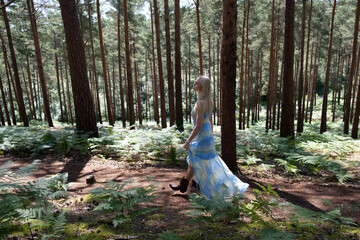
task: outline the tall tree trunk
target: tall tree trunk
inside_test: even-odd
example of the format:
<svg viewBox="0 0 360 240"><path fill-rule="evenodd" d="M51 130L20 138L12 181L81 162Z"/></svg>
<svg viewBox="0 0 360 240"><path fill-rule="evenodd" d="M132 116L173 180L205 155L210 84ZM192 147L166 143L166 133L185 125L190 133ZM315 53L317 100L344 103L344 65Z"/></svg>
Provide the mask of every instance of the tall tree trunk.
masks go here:
<svg viewBox="0 0 360 240"><path fill-rule="evenodd" d="M266 130L269 130L271 126L271 113L272 99L271 95L273 87L273 76L274 70L273 72L274 58L274 52L275 32L275 20L274 22L275 14L275 0L273 0L272 7L272 11L271 30L271 34L270 53L269 74L269 80L267 94L267 98L266 117Z"/></svg>
<svg viewBox="0 0 360 240"><path fill-rule="evenodd" d="M92 31L91 8L90 0L88 0L88 12L89 28L89 32L91 49L92 67L93 76L95 85L94 104L96 104L97 113L99 122L102 124L102 116L101 111L100 100L99 91L97 74L95 58L94 48Z"/></svg>
<svg viewBox="0 0 360 240"><path fill-rule="evenodd" d="M299 73L298 90L298 111L297 128L297 132L303 132L304 122L303 111L303 107L302 102L303 96L304 72L303 68L304 58L304 49L305 29L306 9L306 0L302 0L303 6L302 19L302 23L301 27L302 31L301 40L300 67Z"/></svg>
<svg viewBox="0 0 360 240"><path fill-rule="evenodd" d="M336 0L334 0L332 13L332 17L331 24L329 40L328 57L326 71L324 87L324 92L322 108L321 122L320 129L320 133L326 132L327 110L328 93L329 87L329 79L330 73L331 59L332 39L333 35L334 21L336 5Z"/></svg>
<svg viewBox="0 0 360 240"><path fill-rule="evenodd" d="M148 64L149 54L148 49L146 49L145 66L145 80L146 96L145 104L146 108L145 113L147 121L149 121L151 118L149 111L150 107L149 100L149 95L148 78Z"/></svg>
<svg viewBox="0 0 360 240"><path fill-rule="evenodd" d="M199 9L200 1L198 0L196 0L195 4L196 8L197 24L197 31L198 39L199 57L199 63L200 75L203 75L203 66L202 49L201 36L200 19L200 13Z"/></svg>
<svg viewBox="0 0 360 240"><path fill-rule="evenodd" d="M117 34L118 40L118 57L119 75L119 83L120 93L121 109L121 113L122 125L124 129L126 126L125 106L124 101L124 97L123 86L122 82L123 82L122 77L122 73L121 50L121 36L120 32L121 26L121 20L120 11L121 13L120 4L120 0L118 2L118 7L117 22L118 20L117 28L118 32L117 30L118 36Z"/></svg>
<svg viewBox="0 0 360 240"><path fill-rule="evenodd" d="M251 70L252 62L250 57L249 40L249 24L250 8L250 4L248 4L247 7L246 32L246 72L245 72L247 88L247 112L246 125L248 129L250 126L249 124L250 116L251 94L251 82L252 80L250 76L251 76ZM245 121L245 117L244 115L244 119Z"/></svg>
<svg viewBox="0 0 360 240"><path fill-rule="evenodd" d="M312 10L313 2L314 1L310 0L310 7L308 20L307 39L306 55L305 62L305 73L304 88L303 101L302 105L303 107L303 111L302 115L304 119L305 116L305 122L307 122L307 106L305 112L305 97L306 85L308 85L307 80L308 82L308 59L310 47L310 40L311 24ZM309 98L309 94L307 94L308 99ZM309 93L309 91L306 92ZM311 72L311 69L310 70Z"/></svg>
<svg viewBox="0 0 360 240"><path fill-rule="evenodd" d="M1 74L0 77L0 89L3 103L6 117L8 125L10 126L11 125L11 121L7 105L6 103L7 103L5 96L4 88L2 83Z"/></svg>
<svg viewBox="0 0 360 240"><path fill-rule="evenodd" d="M151 21L152 40L152 56L153 62L153 86L154 92L153 96L154 100L154 118L157 123L158 125L159 123L159 109L158 96L157 77L156 71L155 54L154 37L154 33L153 24L154 26L153 19L153 10L152 5L150 2Z"/></svg>
<svg viewBox="0 0 360 240"><path fill-rule="evenodd" d="M356 98L357 89L358 81L359 66L360 56L360 48L359 46L358 51L356 63L356 67L354 79L354 85L352 93L351 111L350 112L350 122L352 122L353 118L355 104Z"/></svg>
<svg viewBox="0 0 360 240"><path fill-rule="evenodd" d="M129 34L128 17L127 0L123 0L124 19L125 41L126 64L127 76L127 93L128 105L127 107L129 111L129 115L128 118L130 122L131 129L134 129L133 125L135 124L134 102L133 89L133 81L132 77L131 58L130 47L129 38Z"/></svg>
<svg viewBox="0 0 360 240"><path fill-rule="evenodd" d="M39 77L38 71L36 71L36 82L37 94L38 98L37 96L38 109L40 118L40 121L42 121L42 112L41 97L42 97L40 92L40 88Z"/></svg>
<svg viewBox="0 0 360 240"><path fill-rule="evenodd" d="M191 109L191 100L192 96L191 85L191 57L190 38L188 38L188 73L189 75L188 80L189 78L188 86L189 98L188 96L189 101L189 105L188 103L189 109L189 116L190 124L192 120Z"/></svg>
<svg viewBox="0 0 360 240"><path fill-rule="evenodd" d="M244 12L242 30L242 40L241 51L240 70L240 77L239 96L239 128L240 130L243 129L243 123L242 125L243 119L242 121L243 115L243 105L244 99L243 95L244 75L244 66L243 62L244 56L244 49L245 35L245 31L246 15L247 17L246 10L246 1L244 1Z"/></svg>
<svg viewBox="0 0 360 240"><path fill-rule="evenodd" d="M177 129L181 131L185 130L184 129L183 124L183 118L182 99L182 94L181 67L181 49L180 40L181 36L180 27L180 0L175 0L175 73L176 95L176 119Z"/></svg>
<svg viewBox="0 0 360 240"><path fill-rule="evenodd" d="M169 108L169 110L170 126L174 125L175 120L175 116L174 97L174 84L172 67L171 54L171 45L170 36L169 15L169 11L168 0L164 0L165 23L165 29L166 49L166 59L167 67L168 87ZM177 42L178 38L177 40L175 36L175 39Z"/></svg>
<svg viewBox="0 0 360 240"><path fill-rule="evenodd" d="M308 120L309 104L309 103L311 96L312 98L313 82L312 84L313 78L312 79L313 74L313 70L312 72L313 66L313 45L311 51L311 52L309 73L308 84L307 98L306 105L305 118L305 122L309 121ZM334 101L334 96L333 99ZM334 89L335 91L335 88Z"/></svg>
<svg viewBox="0 0 360 240"><path fill-rule="evenodd" d="M6 29L11 56L12 62L12 66L13 68L15 81L16 89L15 89L18 100L18 102L17 100L19 110L20 118L26 128L29 124L27 117L26 110L23 98L22 88L20 82L19 74L18 69L15 53L14 47L13 45L11 32L9 22L7 16L6 7L2 8L3 17ZM4 0L0 0L1 5L4 5Z"/></svg>
<svg viewBox="0 0 360 240"><path fill-rule="evenodd" d="M187 122L188 120L189 115L188 112L188 106L189 108L188 103L188 67L187 69L188 62L186 62L185 66L184 64L185 78L185 118Z"/></svg>
<svg viewBox="0 0 360 240"><path fill-rule="evenodd" d="M36 119L36 108L35 108L33 92L32 81L30 68L29 57L30 56L26 55L27 63L27 72L29 84L30 91L31 103L33 111L32 113L33 119Z"/></svg>
<svg viewBox="0 0 360 240"><path fill-rule="evenodd" d="M98 133L94 108L89 85L89 82L86 69L85 55L85 51L78 18L78 15L75 2L71 0L60 0L60 6L64 27L67 47L73 93L74 102L76 119L76 129L82 131L89 132L91 136L97 137Z"/></svg>
<svg viewBox="0 0 360 240"><path fill-rule="evenodd" d="M23 77L23 81L25 89L27 100L28 98L29 107L31 118L32 120L32 111L33 111L32 109L30 97L29 92L27 85L27 81L25 76L25 72L23 68L21 66L21 70Z"/></svg>
<svg viewBox="0 0 360 240"><path fill-rule="evenodd" d="M160 88L161 116L161 122L162 128L166 128L167 126L166 119L165 98L165 90L163 73L162 64L161 46L160 39L160 29L159 16L157 4L157 0L153 0L154 4L155 24L156 39L156 43L158 62L158 72L159 76Z"/></svg>
<svg viewBox="0 0 360 240"><path fill-rule="evenodd" d="M112 96L112 103L113 109L112 107L113 118L113 122L115 123L117 118L116 101L117 103L116 98L117 100L116 94L116 90L115 73L115 64L113 59L112 64L112 84L113 86L112 91L113 89Z"/></svg>
<svg viewBox="0 0 360 240"><path fill-rule="evenodd" d="M218 125L221 125L221 103L220 105L221 100L220 83L221 83L220 74L220 41L221 40L217 39L217 119Z"/></svg>
<svg viewBox="0 0 360 240"><path fill-rule="evenodd" d="M358 0L357 3L356 13L355 20L354 32L352 45L351 62L348 80L346 95L344 98L344 134L348 134L349 132L350 113L351 97L352 84L354 75L356 68L356 56L358 41L358 31L359 27L360 11L360 0Z"/></svg>
<svg viewBox="0 0 360 240"><path fill-rule="evenodd" d="M138 71L135 53L135 40L133 43L134 65L134 69L135 83L136 92L137 96L137 105L138 115L139 123L141 126L142 122L142 108L141 103L140 86L138 74Z"/></svg>
<svg viewBox="0 0 360 240"><path fill-rule="evenodd" d="M234 171L238 170L236 158L236 130L235 113L236 107L235 100L236 78L236 53L236 45L237 37L236 33L237 11L237 0L229 0L227 1L223 1L222 37L221 50L221 68L220 72L221 76L221 112L222 110L221 119L221 154L224 161L231 170Z"/></svg>
<svg viewBox="0 0 360 240"><path fill-rule="evenodd" d="M112 110L111 98L110 96L108 83L107 72L104 47L102 32L100 6L99 0L96 0L97 10L98 23L99 35L100 47L102 60L103 74L104 82L105 86L105 92L107 109L109 124L113 126L114 124L114 122Z"/></svg>
<svg viewBox="0 0 360 240"><path fill-rule="evenodd" d="M66 92L66 90L64 86L64 82L62 66L62 61L60 61L60 74L61 86L62 94L64 109L64 114L66 117L66 123L69 123L68 113L67 106Z"/></svg>
<svg viewBox="0 0 360 240"><path fill-rule="evenodd" d="M11 72L10 66L9 66L7 54L5 44L2 38L1 38L2 42L2 47L4 60L6 73L7 80L9 89L8 94L9 98L10 110L13 121L14 126L15 125L17 124L15 112L15 107L14 107L12 90L10 76L9 76ZM1 37L1 34L0 36Z"/></svg>
<svg viewBox="0 0 360 240"><path fill-rule="evenodd" d="M51 115L49 100L47 87L43 65L39 41L37 26L36 20L34 12L35 11L34 7L33 2L32 0L27 0L27 5L30 21L33 37L35 49L37 66L40 80L43 98L43 102L45 111L46 118L48 122L49 127L54 127Z"/></svg>
<svg viewBox="0 0 360 240"><path fill-rule="evenodd" d="M1 103L0 105L0 114L1 122L2 126L5 126L5 121L2 108Z"/></svg>
<svg viewBox="0 0 360 240"><path fill-rule="evenodd" d="M294 83L293 78L294 56L294 24L295 6L295 2L292 0L286 0L285 17L285 22L284 45L284 77L283 82L285 91L282 96L282 112L281 116L280 137L290 137L292 140L294 137L294 117L295 111L293 102L294 96Z"/></svg>
<svg viewBox="0 0 360 240"><path fill-rule="evenodd" d="M213 99L214 103L213 116L213 124L215 125L217 124L216 119L216 103L217 105L216 96L216 80L217 82L216 73L216 57L215 44L215 40L213 41L214 43L212 48L213 50Z"/></svg>
<svg viewBox="0 0 360 240"><path fill-rule="evenodd" d="M60 106L61 118L61 122L64 122L63 103L62 105L61 87L60 83L59 66L58 57L57 53L54 54L55 62L56 73L57 83L57 87L59 100ZM54 42L54 46L55 52L57 48L56 43L56 39Z"/></svg>

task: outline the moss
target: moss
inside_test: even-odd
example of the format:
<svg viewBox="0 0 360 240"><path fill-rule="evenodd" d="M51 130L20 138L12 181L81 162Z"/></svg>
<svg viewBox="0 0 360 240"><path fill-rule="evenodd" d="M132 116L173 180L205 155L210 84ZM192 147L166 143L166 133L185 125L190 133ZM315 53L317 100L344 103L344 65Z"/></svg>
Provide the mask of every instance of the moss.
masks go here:
<svg viewBox="0 0 360 240"><path fill-rule="evenodd" d="M153 220L161 220L165 219L165 215L163 214L155 214L149 217Z"/></svg>
<svg viewBox="0 0 360 240"><path fill-rule="evenodd" d="M110 225L102 224L100 225L95 228L92 224L81 222L77 222L79 223L67 224L66 227L65 231L63 235L64 236L66 236L66 239L95 239L93 240L102 239L107 239L108 237L115 236L117 235L112 227L108 226Z"/></svg>

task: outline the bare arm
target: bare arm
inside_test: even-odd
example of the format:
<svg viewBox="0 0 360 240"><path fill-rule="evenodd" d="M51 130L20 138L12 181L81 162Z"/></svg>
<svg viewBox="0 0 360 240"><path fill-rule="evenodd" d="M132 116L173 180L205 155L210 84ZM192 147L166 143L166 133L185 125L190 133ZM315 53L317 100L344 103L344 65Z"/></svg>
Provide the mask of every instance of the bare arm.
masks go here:
<svg viewBox="0 0 360 240"><path fill-rule="evenodd" d="M205 111L205 107L203 102L199 101L197 104L196 113L196 124L193 130L183 147L186 149L190 148L189 147L190 142L193 140L200 131L202 127L202 124Z"/></svg>

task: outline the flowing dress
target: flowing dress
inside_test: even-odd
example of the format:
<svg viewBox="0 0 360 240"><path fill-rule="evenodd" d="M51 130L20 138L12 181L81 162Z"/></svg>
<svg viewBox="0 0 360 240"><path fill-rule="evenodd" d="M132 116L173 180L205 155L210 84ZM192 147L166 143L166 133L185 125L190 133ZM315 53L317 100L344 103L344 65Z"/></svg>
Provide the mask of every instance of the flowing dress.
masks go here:
<svg viewBox="0 0 360 240"><path fill-rule="evenodd" d="M214 139L210 123L211 113L205 113L203 118L202 127L200 131L190 143L189 148L189 154L187 158L187 163L193 167L194 171L194 179L199 185L200 190L208 199L226 199L237 193L244 193L249 185L243 182L232 173L222 159L217 155L215 148ZM196 114L194 108L191 113L195 127L196 123Z"/></svg>

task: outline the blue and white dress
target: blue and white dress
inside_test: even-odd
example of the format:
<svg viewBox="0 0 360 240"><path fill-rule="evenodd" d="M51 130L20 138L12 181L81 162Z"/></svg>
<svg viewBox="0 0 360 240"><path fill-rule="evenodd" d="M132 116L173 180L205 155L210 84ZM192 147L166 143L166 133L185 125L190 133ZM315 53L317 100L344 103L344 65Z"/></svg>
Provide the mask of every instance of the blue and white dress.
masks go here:
<svg viewBox="0 0 360 240"><path fill-rule="evenodd" d="M222 159L217 155L215 148L214 139L210 123L211 113L205 113L204 116L201 130L191 142L189 146L189 154L187 158L187 163L193 167L195 176L194 180L199 184L200 190L208 199L226 199L237 193L244 193L249 185L243 182L232 173ZM196 124L196 114L194 108L191 114L193 119L194 127Z"/></svg>

